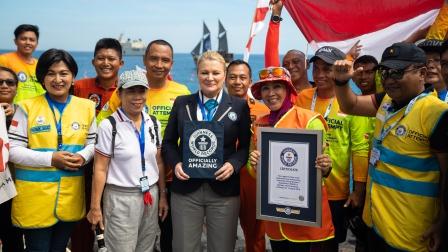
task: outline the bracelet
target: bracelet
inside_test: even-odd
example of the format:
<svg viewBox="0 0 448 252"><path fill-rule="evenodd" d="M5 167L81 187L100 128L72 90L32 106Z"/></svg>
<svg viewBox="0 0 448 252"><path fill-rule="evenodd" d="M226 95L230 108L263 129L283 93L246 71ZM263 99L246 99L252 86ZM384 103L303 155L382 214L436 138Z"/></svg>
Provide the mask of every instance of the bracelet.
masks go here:
<svg viewBox="0 0 448 252"><path fill-rule="evenodd" d="M336 86L340 86L340 87L344 86L348 84L348 80L342 81L335 79L334 80Z"/></svg>
<svg viewBox="0 0 448 252"><path fill-rule="evenodd" d="M161 190L160 189L160 193L168 193L168 189L166 188L165 188Z"/></svg>

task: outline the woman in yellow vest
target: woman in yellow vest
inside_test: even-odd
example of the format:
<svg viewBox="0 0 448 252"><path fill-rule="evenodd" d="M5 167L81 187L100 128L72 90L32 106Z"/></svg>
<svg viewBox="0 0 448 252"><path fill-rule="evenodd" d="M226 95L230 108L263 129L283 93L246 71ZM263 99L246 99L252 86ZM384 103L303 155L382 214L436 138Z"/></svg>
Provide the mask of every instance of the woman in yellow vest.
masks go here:
<svg viewBox="0 0 448 252"><path fill-rule="evenodd" d="M24 230L26 247L28 251L65 251L66 246L72 230L77 221L83 218L85 214L83 165L92 158L96 131L95 112L95 105L92 101L72 96L68 94L78 70L77 65L72 56L65 51L51 48L40 56L36 69L37 79L48 93L33 98L21 101L10 125L9 134L11 141L10 160L15 163L16 173L16 185L18 194L14 199L12 205L12 223Z"/></svg>
<svg viewBox="0 0 448 252"><path fill-rule="evenodd" d="M294 103L297 93L290 79L290 74L285 68L279 67L270 67L261 70L259 74L260 81L254 83L251 89L252 93L255 98L264 102L270 110L270 114L261 118L254 123L254 131L259 127L291 128L296 129L310 129L327 131L327 126L325 120L320 114L295 106ZM327 193L324 184L322 184L322 227L310 227L266 221L265 226L266 232L270 240L271 245L273 252L304 251L328 251L330 244L330 240L334 238L334 229L331 218L331 214L327 197ZM331 169L331 160L326 153L317 157L316 162L316 168L321 169L324 177L329 176ZM250 154L248 168L250 174L254 175L254 170L260 158L260 150L253 150ZM254 133L252 144L256 145L256 133Z"/></svg>

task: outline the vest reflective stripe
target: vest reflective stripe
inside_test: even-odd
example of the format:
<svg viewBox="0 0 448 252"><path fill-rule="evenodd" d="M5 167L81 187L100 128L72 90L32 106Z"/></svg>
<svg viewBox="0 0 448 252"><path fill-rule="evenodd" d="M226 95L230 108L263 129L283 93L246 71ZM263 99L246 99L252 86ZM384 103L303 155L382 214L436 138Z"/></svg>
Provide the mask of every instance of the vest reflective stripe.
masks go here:
<svg viewBox="0 0 448 252"><path fill-rule="evenodd" d="M327 192L325 186L322 186L322 227L311 227L288 224L283 223L266 221L264 222L266 233L271 240L288 240L294 242L316 242L330 239L334 237L334 228L332 222L330 208L329 208ZM325 119L319 114L309 110L294 106L279 120L275 126L275 128L283 128L304 129L308 127L311 121L315 119L319 119L327 130L328 128ZM268 125L268 115L259 119L255 124L254 130L256 133L256 127L264 126ZM257 136L255 132L253 136Z"/></svg>
<svg viewBox="0 0 448 252"><path fill-rule="evenodd" d="M392 103L391 98L386 95L378 109L374 138L374 146L380 150L380 159L375 165L369 167L369 180L367 185L366 202L363 217L364 221L370 226L391 246L397 249L412 251L426 251L427 241L422 242L421 237L437 217L439 206L438 198L439 194L439 165L430 148L429 140L433 130L442 114L447 111L448 106L442 102L433 94L428 95L416 101L411 111L402 119L404 109L397 113L384 123L387 110ZM378 141L382 128L395 123L400 120L380 144Z"/></svg>
<svg viewBox="0 0 448 252"><path fill-rule="evenodd" d="M378 170L372 167L372 169L369 169L369 174L373 182L383 186L389 187L389 188L403 192L421 196L430 197L434 197L434 198L438 196L439 192L438 188L439 184L437 183L422 182L402 179L398 177L389 174Z"/></svg>
<svg viewBox="0 0 448 252"><path fill-rule="evenodd" d="M83 170L73 171L61 171L63 170L49 171L30 170L22 169L18 168L17 170L16 168L16 179L19 180L37 182L56 182L60 181L61 177L70 177L83 176Z"/></svg>
<svg viewBox="0 0 448 252"><path fill-rule="evenodd" d="M401 168L410 170L423 172L430 171L439 171L439 167L438 162L436 158L432 156L427 158L419 158L411 156L400 154L389 149L381 145L375 145L375 147L379 149L381 153L380 160L381 161L388 164L401 167Z"/></svg>
<svg viewBox="0 0 448 252"><path fill-rule="evenodd" d="M51 226L60 221L77 221L83 218L85 214L84 181L83 170L73 171L60 170L53 167L32 167L16 164L16 184L18 195L14 198L12 206L12 221L14 225L23 228L43 228ZM38 151L57 151L57 134L52 112L44 95L38 97L22 101L19 105L27 115L28 133L28 148ZM61 117L63 141L62 150L74 153L84 148L88 135L88 131L95 115L95 107L94 103L86 99L71 97L62 115L56 114ZM38 130L31 131L33 127ZM46 126L41 128L38 126Z"/></svg>

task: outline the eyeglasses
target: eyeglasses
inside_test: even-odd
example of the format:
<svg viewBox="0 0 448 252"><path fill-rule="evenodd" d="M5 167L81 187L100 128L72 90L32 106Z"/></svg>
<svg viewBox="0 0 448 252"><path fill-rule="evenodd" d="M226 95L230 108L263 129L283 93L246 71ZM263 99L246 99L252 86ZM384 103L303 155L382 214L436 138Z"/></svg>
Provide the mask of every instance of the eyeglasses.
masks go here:
<svg viewBox="0 0 448 252"><path fill-rule="evenodd" d="M0 79L0 86L4 84L5 84L10 87L15 86L17 84L15 80L11 79Z"/></svg>
<svg viewBox="0 0 448 252"><path fill-rule="evenodd" d="M259 78L260 80L265 79L269 77L269 75L272 75L274 77L282 77L286 75L287 76L290 78L289 72L284 68L280 67L274 67L272 68L266 68L259 71Z"/></svg>
<svg viewBox="0 0 448 252"><path fill-rule="evenodd" d="M421 69L422 67L418 68L414 68L406 70L402 69L380 69L380 72L381 78L383 81L389 78L393 79L394 80L401 80L406 72L410 72L412 71Z"/></svg>

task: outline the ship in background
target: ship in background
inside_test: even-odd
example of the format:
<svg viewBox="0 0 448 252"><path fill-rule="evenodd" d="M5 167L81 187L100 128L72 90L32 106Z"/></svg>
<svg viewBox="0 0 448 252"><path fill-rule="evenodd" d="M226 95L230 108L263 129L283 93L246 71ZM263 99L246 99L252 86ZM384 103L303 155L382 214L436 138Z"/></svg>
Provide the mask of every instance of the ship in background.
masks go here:
<svg viewBox="0 0 448 252"><path fill-rule="evenodd" d="M203 35L201 39L191 52L195 65L197 65L197 61L200 55L204 52L212 50L211 45L211 34L205 22L203 22ZM231 62L233 59L233 53L228 52L227 33L222 23L218 20L219 27L218 36L218 48L217 52L221 54L227 63Z"/></svg>
<svg viewBox="0 0 448 252"><path fill-rule="evenodd" d="M123 56L143 56L145 53L146 48L146 44L141 40L143 39L133 40L129 39L131 38L124 39L122 34L121 33L118 39L122 47Z"/></svg>

